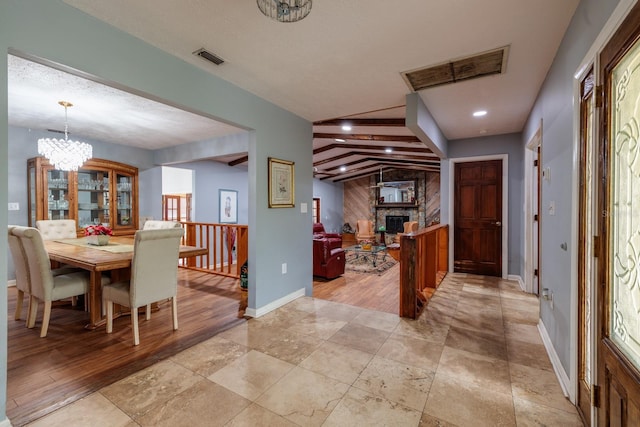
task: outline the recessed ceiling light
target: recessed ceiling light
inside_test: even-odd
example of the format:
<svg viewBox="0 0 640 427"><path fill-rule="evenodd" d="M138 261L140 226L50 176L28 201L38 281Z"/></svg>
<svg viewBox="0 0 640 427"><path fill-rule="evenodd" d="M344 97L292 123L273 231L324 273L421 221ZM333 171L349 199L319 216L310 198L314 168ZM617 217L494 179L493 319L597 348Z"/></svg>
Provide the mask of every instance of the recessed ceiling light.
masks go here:
<svg viewBox="0 0 640 427"><path fill-rule="evenodd" d="M345 139L337 138L334 140L337 142L343 143L347 141Z"/></svg>
<svg viewBox="0 0 640 427"><path fill-rule="evenodd" d="M342 172L345 172L347 170L346 166L341 166L339 170Z"/></svg>
<svg viewBox="0 0 640 427"><path fill-rule="evenodd" d="M386 148L385 151L386 153L390 153L393 152L393 149L389 148Z"/></svg>
<svg viewBox="0 0 640 427"><path fill-rule="evenodd" d="M345 131L350 131L352 130L352 126L347 124L346 124L342 126L342 130Z"/></svg>
<svg viewBox="0 0 640 427"><path fill-rule="evenodd" d="M473 113L474 118L475 117L481 117L486 115L487 113L487 111L485 110L480 110Z"/></svg>

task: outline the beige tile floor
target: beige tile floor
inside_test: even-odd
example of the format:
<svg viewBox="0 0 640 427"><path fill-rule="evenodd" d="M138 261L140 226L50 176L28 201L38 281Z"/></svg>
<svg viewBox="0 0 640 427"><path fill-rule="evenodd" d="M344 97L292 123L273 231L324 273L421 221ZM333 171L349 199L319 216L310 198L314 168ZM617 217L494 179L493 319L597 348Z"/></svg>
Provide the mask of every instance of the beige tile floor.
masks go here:
<svg viewBox="0 0 640 427"><path fill-rule="evenodd" d="M582 426L576 410L563 395L537 331L538 299L520 291L515 282L477 276L449 274L418 321L406 320L393 315L307 297L301 298L263 317L251 320L65 407L31 424L35 426L340 426Z"/></svg>

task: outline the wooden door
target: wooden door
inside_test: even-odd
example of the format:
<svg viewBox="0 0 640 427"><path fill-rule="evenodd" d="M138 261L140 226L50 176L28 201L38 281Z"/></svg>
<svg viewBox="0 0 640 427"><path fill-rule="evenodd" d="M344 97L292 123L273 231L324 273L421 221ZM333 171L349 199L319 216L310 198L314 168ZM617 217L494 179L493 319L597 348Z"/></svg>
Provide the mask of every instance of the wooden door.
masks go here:
<svg viewBox="0 0 640 427"><path fill-rule="evenodd" d="M600 395L599 426L640 426L640 25L640 4L636 4L603 51L600 58L601 76L603 83L602 125L599 143L599 205L601 250L598 265L599 294L598 379L601 390Z"/></svg>
<svg viewBox="0 0 640 427"><path fill-rule="evenodd" d="M168 221L180 221L181 217L181 197L178 195L163 195L163 220Z"/></svg>
<svg viewBox="0 0 640 427"><path fill-rule="evenodd" d="M592 344L593 294L595 287L593 242L597 220L594 210L595 201L594 190L594 166L595 162L593 126L595 106L594 91L594 73L592 69L581 83L580 124L580 174L579 178L580 190L579 196L578 261L578 316L579 320L578 341L578 386L577 407L587 426L591 424L591 391L595 373L593 362L594 349Z"/></svg>
<svg viewBox="0 0 640 427"><path fill-rule="evenodd" d="M455 163L454 236L454 271L459 272L496 276L502 276L502 160L493 160L489 161Z"/></svg>

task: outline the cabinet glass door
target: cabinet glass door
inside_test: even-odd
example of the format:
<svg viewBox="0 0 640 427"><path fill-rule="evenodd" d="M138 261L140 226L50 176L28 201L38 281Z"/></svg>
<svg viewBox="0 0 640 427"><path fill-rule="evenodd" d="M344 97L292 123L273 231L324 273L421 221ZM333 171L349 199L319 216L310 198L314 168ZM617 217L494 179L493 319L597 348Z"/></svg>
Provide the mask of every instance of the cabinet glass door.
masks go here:
<svg viewBox="0 0 640 427"><path fill-rule="evenodd" d="M117 212L117 225L127 226L132 223L132 187L133 177L129 175L116 174L117 190L117 204L116 208Z"/></svg>
<svg viewBox="0 0 640 427"><path fill-rule="evenodd" d="M47 206L48 213L47 217L49 220L70 219L70 208L68 198L69 194L68 190L69 186L68 179L68 173L69 172L51 169L46 171L47 176L46 180L47 184Z"/></svg>
<svg viewBox="0 0 640 427"><path fill-rule="evenodd" d="M78 224L80 228L92 225L102 224L110 227L112 226L109 212L109 187L110 179L109 172L105 171L89 170L79 170L77 175L78 183L78 198L77 202L78 206Z"/></svg>

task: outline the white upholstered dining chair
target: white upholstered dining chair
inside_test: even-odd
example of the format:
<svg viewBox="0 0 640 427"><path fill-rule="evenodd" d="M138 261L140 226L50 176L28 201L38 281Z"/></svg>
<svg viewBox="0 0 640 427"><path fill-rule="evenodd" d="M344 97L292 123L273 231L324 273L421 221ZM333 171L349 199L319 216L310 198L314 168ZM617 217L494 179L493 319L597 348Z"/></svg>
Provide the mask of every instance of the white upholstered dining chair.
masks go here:
<svg viewBox="0 0 640 427"><path fill-rule="evenodd" d="M52 302L88 293L90 277L88 272L76 272L65 274L55 275L50 266L50 260L45 248L41 234L37 229L29 227L13 227L12 233L20 238L27 262L31 294L29 315L26 327L33 328L35 324L39 301L44 302L44 312L40 336L44 338L47 334L51 312Z"/></svg>
<svg viewBox="0 0 640 427"><path fill-rule="evenodd" d="M181 223L174 221L150 220L146 220L143 226L143 230L151 230L164 229L181 228Z"/></svg>
<svg viewBox="0 0 640 427"><path fill-rule="evenodd" d="M19 237L13 233L13 229L17 226L8 225L8 242L13 261L16 279L17 297L16 307L14 316L15 320L20 320L21 316L23 301L25 293L30 298L31 292L30 285L30 281L26 256ZM27 318L29 318L30 308L31 308L29 303Z"/></svg>
<svg viewBox="0 0 640 427"><path fill-rule="evenodd" d="M107 310L107 333L112 333L113 327L113 303L119 304L131 308L131 319L135 345L139 345L138 308L146 305L146 320L150 319L150 304L167 299L172 299L172 308L173 330L178 330L177 309L177 275L180 241L184 232L182 228L169 228L171 229L138 230L135 235L133 257L131 267L131 278L127 281L123 281L103 286L102 293L104 304Z"/></svg>
<svg viewBox="0 0 640 427"><path fill-rule="evenodd" d="M40 232L43 240L51 240L62 239L77 238L76 220L62 219L64 220L40 220L36 221L36 227Z"/></svg>

